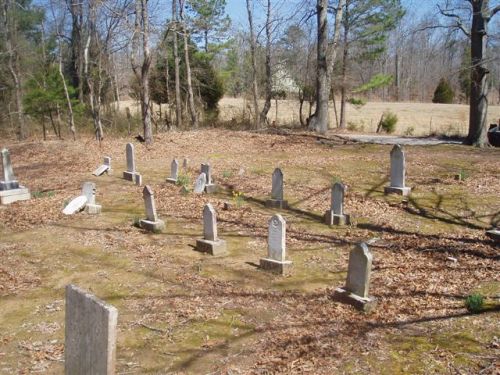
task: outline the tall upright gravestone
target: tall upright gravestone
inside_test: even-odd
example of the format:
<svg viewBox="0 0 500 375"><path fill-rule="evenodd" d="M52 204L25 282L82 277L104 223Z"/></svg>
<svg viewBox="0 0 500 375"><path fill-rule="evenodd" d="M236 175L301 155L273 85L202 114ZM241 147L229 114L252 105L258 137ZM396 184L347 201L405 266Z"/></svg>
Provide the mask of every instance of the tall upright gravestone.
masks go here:
<svg viewBox="0 0 500 375"><path fill-rule="evenodd" d="M280 168L276 168L272 175L272 180L271 199L266 201L266 206L272 208L278 208L285 209L289 206L286 200L284 200L284 177L282 172Z"/></svg>
<svg viewBox="0 0 500 375"><path fill-rule="evenodd" d="M196 249L201 252L205 252L215 256L221 255L225 255L227 252L227 248L226 241L219 238L217 230L216 214L215 210L212 205L209 203L204 206L203 213L203 233L204 231L203 239L198 239L196 243Z"/></svg>
<svg viewBox="0 0 500 375"><path fill-rule="evenodd" d="M342 288L337 288L334 296L336 299L350 304L361 310L368 312L375 308L377 303L374 297L369 296L369 289L373 256L369 250L367 243L359 243L351 251L349 256L346 286Z"/></svg>
<svg viewBox="0 0 500 375"><path fill-rule="evenodd" d="M283 275L289 274L291 270L291 266L292 262L286 260L286 223L283 217L278 214L274 214L268 222L268 258L260 258L260 266L262 269Z"/></svg>
<svg viewBox="0 0 500 375"><path fill-rule="evenodd" d="M384 194L398 194L404 196L410 195L411 188L405 186L406 168L405 154L403 148L399 145L394 145L391 151L390 156L390 186L384 187Z"/></svg>
<svg viewBox="0 0 500 375"><path fill-rule="evenodd" d="M65 315L65 375L81 375L94 374L111 375L115 374L117 327L118 312L116 308L98 299L91 294L73 285L67 285L66 290Z"/></svg>
<svg viewBox="0 0 500 375"><path fill-rule="evenodd" d="M140 174L136 171L136 168L134 152L134 146L131 142L126 145L126 156L127 170L123 172L123 178L126 180L134 182L138 185L141 185L142 181Z"/></svg>
<svg viewBox="0 0 500 375"><path fill-rule="evenodd" d="M214 182L212 178L212 172L211 165L208 163L203 163L205 164L201 164L201 168L200 173L204 173L206 175L206 179L205 192L209 194L217 192L218 188L218 187Z"/></svg>
<svg viewBox="0 0 500 375"><path fill-rule="evenodd" d="M12 203L16 201L25 200L29 200L31 197L29 190L23 186L20 186L13 172L9 151L4 148L1 152L2 160L3 178L0 182L0 204L8 204Z"/></svg>
<svg viewBox="0 0 500 375"><path fill-rule="evenodd" d="M167 182L174 183L174 184L177 183L179 167L179 163L178 163L177 159L173 159L171 163L170 173L170 177L166 179Z"/></svg>
<svg viewBox="0 0 500 375"><path fill-rule="evenodd" d="M147 184L143 190L143 196L145 207L146 215L146 219L142 219L140 222L140 227L148 231L156 232L161 231L165 229L165 225L164 221L160 220L157 215L155 202L154 198L154 194L151 188Z"/></svg>
<svg viewBox="0 0 500 375"><path fill-rule="evenodd" d="M331 193L331 206L329 210L325 214L325 223L329 225L345 225L350 223L350 216L344 213L344 199L346 188L342 183L336 183L332 186Z"/></svg>

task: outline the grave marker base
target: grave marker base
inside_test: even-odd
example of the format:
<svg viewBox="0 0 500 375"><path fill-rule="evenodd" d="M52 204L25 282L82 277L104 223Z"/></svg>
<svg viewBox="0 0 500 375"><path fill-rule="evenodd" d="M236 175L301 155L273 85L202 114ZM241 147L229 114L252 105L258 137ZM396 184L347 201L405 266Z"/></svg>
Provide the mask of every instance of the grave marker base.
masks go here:
<svg viewBox="0 0 500 375"><path fill-rule="evenodd" d="M368 313L368 312L372 311L376 308L377 304L376 298L372 297L364 298L356 295L348 291L344 288L337 288L334 293L333 299L340 302L349 304L353 306L357 309Z"/></svg>
<svg viewBox="0 0 500 375"><path fill-rule="evenodd" d="M124 171L123 174L123 178L126 180L133 182L135 182L136 178L137 172L132 172Z"/></svg>
<svg viewBox="0 0 500 375"><path fill-rule="evenodd" d="M168 179L167 177L166 182L170 183L175 184L177 183L177 179L169 178Z"/></svg>
<svg viewBox="0 0 500 375"><path fill-rule="evenodd" d="M271 208L287 209L288 207L288 203L286 200L282 200L270 199L266 201L266 207Z"/></svg>
<svg viewBox="0 0 500 375"><path fill-rule="evenodd" d="M394 187L388 186L384 188L384 193L385 195L392 194L396 194L404 196L406 196L410 195L411 191L411 188L409 187L402 187L404 188L398 187Z"/></svg>
<svg viewBox="0 0 500 375"><path fill-rule="evenodd" d="M227 244L225 240L218 239L217 241L213 241L201 239L196 241L196 251L207 253L214 256L218 256L227 255Z"/></svg>
<svg viewBox="0 0 500 375"><path fill-rule="evenodd" d="M205 191L207 194L216 193L218 190L218 185L214 184L207 184L205 187Z"/></svg>
<svg viewBox="0 0 500 375"><path fill-rule="evenodd" d="M12 203L18 201L28 200L32 198L30 194L29 189L21 186L20 188L2 191L0 191L0 204L4 205Z"/></svg>
<svg viewBox="0 0 500 375"><path fill-rule="evenodd" d="M145 219L141 219L143 220L140 220L140 227L145 230L152 232L156 232L163 231L165 228L165 224L163 220L151 221Z"/></svg>
<svg viewBox="0 0 500 375"><path fill-rule="evenodd" d="M350 215L346 214L342 215L337 215L333 214L331 210L327 210L329 211L326 211L324 216L325 220L325 223L330 226L338 226L349 225L350 223Z"/></svg>
<svg viewBox="0 0 500 375"><path fill-rule="evenodd" d="M88 214L93 215L100 214L102 209L102 207L101 205L93 204L87 204L85 207L85 212Z"/></svg>
<svg viewBox="0 0 500 375"><path fill-rule="evenodd" d="M0 181L0 191L2 191L18 189L20 188L19 184L17 180L14 180L10 181Z"/></svg>
<svg viewBox="0 0 500 375"><path fill-rule="evenodd" d="M260 268L264 270L268 271L282 275L289 275L291 272L292 261L284 261L283 262L271 259L265 258L261 258L260 261Z"/></svg>

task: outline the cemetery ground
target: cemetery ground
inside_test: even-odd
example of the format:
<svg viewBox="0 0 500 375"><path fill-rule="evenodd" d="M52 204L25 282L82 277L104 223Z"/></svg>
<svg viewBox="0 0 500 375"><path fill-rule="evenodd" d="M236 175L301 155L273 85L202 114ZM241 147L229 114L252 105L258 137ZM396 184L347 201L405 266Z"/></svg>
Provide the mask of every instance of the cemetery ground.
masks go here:
<svg viewBox="0 0 500 375"><path fill-rule="evenodd" d="M159 134L150 148L135 142L136 169L154 192L159 216L167 224L163 233L148 233L133 225L145 216L141 188L123 179L126 138L105 140L101 149L91 137L73 141L8 143L16 177L32 191L33 199L0 208L0 373L64 372L64 287L71 282L118 308L117 373L354 373L498 373L500 366L500 256L498 246L484 232L500 219L499 149L482 150L456 145L406 147L407 185L413 188L410 198L382 195L388 180L390 146L338 142L318 143L313 136L273 135L215 129ZM289 209L279 210L287 222L287 258L293 262L291 277L274 276L257 268L260 258L267 254L267 221L277 211L263 207L271 191L271 174L277 165L283 170ZM331 299L334 289L345 284L348 253L356 243L376 238L369 247L374 257L370 293L378 299L378 308L368 315ZM214 180L222 188L216 195L182 193L180 186L166 183L172 158L189 158L187 177L191 189L202 162L211 162ZM202 237L202 209L210 201L217 212L219 236L227 241L228 256L214 257L194 251L195 240ZM322 215L330 205L330 188L333 181L342 181L348 188L344 207L353 222L350 226L330 228L323 223ZM97 202L103 206L102 215L62 215L61 210L72 197L79 195L83 181L97 182ZM487 297L484 310L476 315L464 308L465 296L478 291ZM90 175L106 156L111 156L113 174L96 177ZM230 210L223 210L224 202L230 202Z"/></svg>

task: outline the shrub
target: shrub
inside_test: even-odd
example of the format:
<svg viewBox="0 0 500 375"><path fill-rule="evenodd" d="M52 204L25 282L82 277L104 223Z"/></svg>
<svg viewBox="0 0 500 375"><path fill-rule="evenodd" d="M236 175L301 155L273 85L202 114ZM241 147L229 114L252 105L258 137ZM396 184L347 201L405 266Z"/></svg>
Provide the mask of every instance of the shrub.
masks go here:
<svg viewBox="0 0 500 375"><path fill-rule="evenodd" d="M191 184L189 176L185 174L179 174L177 180L176 184L180 186L185 188L189 188L190 184Z"/></svg>
<svg viewBox="0 0 500 375"><path fill-rule="evenodd" d="M385 112L380 124L381 128L386 132L388 133L392 133L395 131L397 122L398 122L398 118L397 115L389 111Z"/></svg>
<svg viewBox="0 0 500 375"><path fill-rule="evenodd" d="M413 136L415 130L414 127L409 127L405 130L404 135L407 136Z"/></svg>
<svg viewBox="0 0 500 375"><path fill-rule="evenodd" d="M468 296L467 297L465 301L465 305L468 311L473 313L477 313L481 311L484 303L484 297L479 293L475 293Z"/></svg>
<svg viewBox="0 0 500 375"><path fill-rule="evenodd" d="M435 103L451 104L453 102L454 96L454 92L451 86L447 80L443 78L442 77L435 90L434 95L432 100L434 104Z"/></svg>

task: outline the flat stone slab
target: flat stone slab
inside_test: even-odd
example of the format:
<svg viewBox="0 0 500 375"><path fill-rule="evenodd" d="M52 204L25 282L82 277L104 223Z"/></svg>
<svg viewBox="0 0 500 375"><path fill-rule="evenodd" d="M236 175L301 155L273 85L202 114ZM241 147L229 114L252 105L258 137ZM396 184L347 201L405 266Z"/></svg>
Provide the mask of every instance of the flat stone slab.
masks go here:
<svg viewBox="0 0 500 375"><path fill-rule="evenodd" d="M292 261L279 261L267 258L261 258L260 261L260 268L266 271L268 271L281 275L289 275L291 272Z"/></svg>
<svg viewBox="0 0 500 375"><path fill-rule="evenodd" d="M266 207L271 208L287 209L288 207L288 202L285 200L280 200L270 199L266 201Z"/></svg>
<svg viewBox="0 0 500 375"><path fill-rule="evenodd" d="M227 244L225 240L218 239L217 241L213 241L201 239L196 240L196 251L207 253L214 256L218 256L227 255Z"/></svg>
<svg viewBox="0 0 500 375"><path fill-rule="evenodd" d="M342 215L338 215L332 214L332 210L327 210L329 211L326 211L324 216L325 218L325 223L330 226L338 226L349 225L350 223L350 215L346 214Z"/></svg>
<svg viewBox="0 0 500 375"><path fill-rule="evenodd" d="M109 170L111 168L107 165L102 165L98 167L93 173L94 176L100 176Z"/></svg>
<svg viewBox="0 0 500 375"><path fill-rule="evenodd" d="M140 225L142 229L152 232L159 232L164 230L165 228L165 224L163 220L152 221L144 219L140 220Z"/></svg>
<svg viewBox="0 0 500 375"><path fill-rule="evenodd" d="M364 298L356 295L347 291L346 289L342 288L337 288L334 293L333 299L340 302L349 304L353 306L357 309L368 313L368 312L372 311L376 308L377 304L377 300L373 297Z"/></svg>
<svg viewBox="0 0 500 375"><path fill-rule="evenodd" d="M218 185L214 184L206 184L205 187L205 192L208 194L216 193L218 190Z"/></svg>
<svg viewBox="0 0 500 375"><path fill-rule="evenodd" d="M32 198L31 197L29 189L24 187L19 187L21 188L2 191L0 191L0 204L4 205L12 203L18 201L28 200Z"/></svg>
<svg viewBox="0 0 500 375"><path fill-rule="evenodd" d="M83 210L87 204L87 200L88 201L86 196L82 195L75 198L63 209L62 213L66 215L70 215L74 214Z"/></svg>
<svg viewBox="0 0 500 375"><path fill-rule="evenodd" d="M491 229L493 230L488 230L486 233L486 235L497 242L500 242L500 230L498 229Z"/></svg>
<svg viewBox="0 0 500 375"><path fill-rule="evenodd" d="M388 187L384 187L384 194L386 195L391 194L395 194L399 195L406 196L410 195L411 191L411 188L409 187L400 188L402 187L396 187L386 186Z"/></svg>

